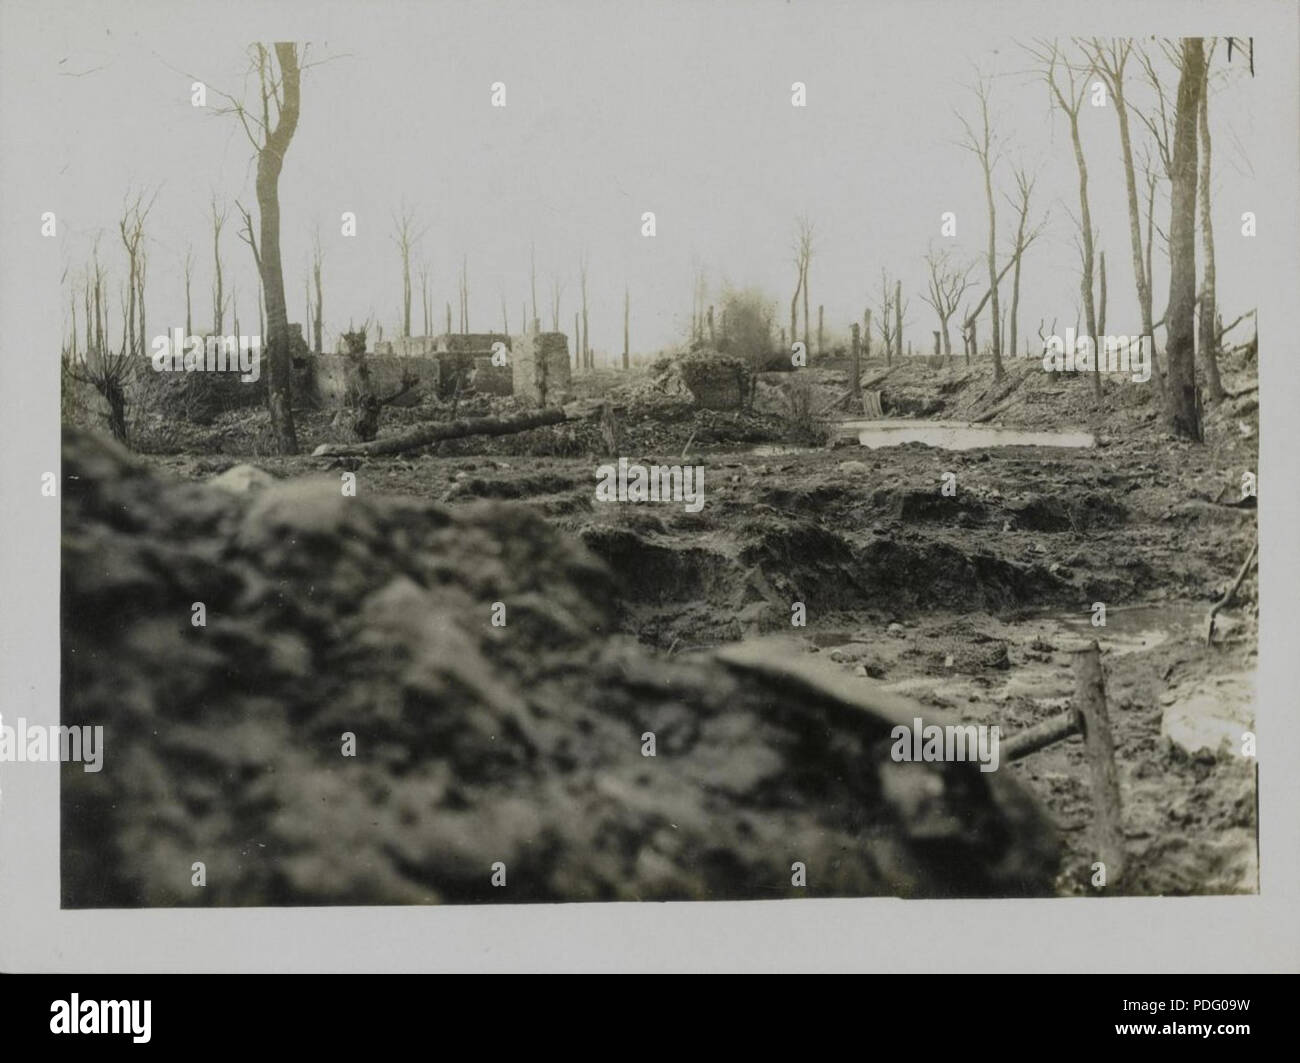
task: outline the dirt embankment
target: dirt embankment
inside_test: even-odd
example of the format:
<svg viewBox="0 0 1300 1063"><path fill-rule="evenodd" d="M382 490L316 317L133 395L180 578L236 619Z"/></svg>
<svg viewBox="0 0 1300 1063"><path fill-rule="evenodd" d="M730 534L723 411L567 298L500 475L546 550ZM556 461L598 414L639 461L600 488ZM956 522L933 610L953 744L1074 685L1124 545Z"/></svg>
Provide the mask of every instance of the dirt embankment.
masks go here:
<svg viewBox="0 0 1300 1063"><path fill-rule="evenodd" d="M454 506L366 493L344 498L334 477L313 477L236 493L201 484L165 484L109 444L72 430L64 452L63 721L104 725L105 764L98 774L63 767L63 902L69 906L463 902L869 895L998 896L1050 893L1058 855L1055 831L1021 785L968 764L896 765L887 757L891 720L816 696L795 697L708 658L668 658L617 634L614 575L578 542L525 506L484 501ZM206 864L206 887L190 884L195 860ZM503 627L491 623L496 602L505 606ZM205 624L193 624L195 602L205 605Z"/></svg>
<svg viewBox="0 0 1300 1063"><path fill-rule="evenodd" d="M992 423L1033 428L1085 428L1099 436L1096 449L1006 448L951 452L914 444L876 451L854 446L770 454L756 444L781 437L773 400L751 415L692 410L673 398L630 402L623 413L621 454L634 463L681 464L683 451L705 470L705 507L692 514L681 504L608 504L595 501L596 468L608 459L595 430L562 426L495 442L468 440L438 452L340 463L302 458L258 461L279 476L355 470L362 493L407 495L460 509L488 498L523 503L571 543L582 543L608 567L611 588L606 626L678 660L694 651L762 633L783 632L857 675L904 687L933 705L1015 733L1068 704L1068 652L1050 628L1060 617L1091 617L1098 602L1111 611L1111 625L1071 633L1097 637L1105 650L1133 869L1128 888L1144 893L1226 892L1255 889L1253 764L1228 751L1187 753L1168 741L1165 712L1254 669L1256 576L1248 576L1219 642L1207 649L1200 628L1161 618L1203 614L1231 579L1256 534L1252 499L1242 499L1243 475L1255 471L1258 413L1251 354L1238 350L1223 363L1225 385L1235 396L1207 411L1205 444L1174 441L1162 429L1150 386L1108 382L1102 405L1095 404L1088 379L1055 376L1015 361L1001 384L986 370L918 365L873 368L887 413L922 409L936 420L974 420L996 409ZM1080 742L1076 738L1013 766L1063 827L1066 850L1058 891L1091 892L1090 804ZM1125 607L1157 605L1152 644L1126 648L1115 627ZM231 462L154 458L181 478L209 475ZM813 370L827 403L842 391L842 373ZM1233 688L1230 707L1250 717L1254 698ZM791 627L794 603L803 605L807 627ZM779 373L760 385L760 400L781 382ZM941 492L947 473L956 493Z"/></svg>

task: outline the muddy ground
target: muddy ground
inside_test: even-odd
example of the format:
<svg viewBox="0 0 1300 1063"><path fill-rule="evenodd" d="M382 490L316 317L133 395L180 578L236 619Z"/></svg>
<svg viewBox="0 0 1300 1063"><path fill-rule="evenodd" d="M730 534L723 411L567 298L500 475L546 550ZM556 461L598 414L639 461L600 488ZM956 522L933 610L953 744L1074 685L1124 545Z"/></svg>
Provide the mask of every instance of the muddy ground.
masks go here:
<svg viewBox="0 0 1300 1063"><path fill-rule="evenodd" d="M1234 578L1257 533L1253 499L1242 499L1242 474L1255 471L1258 421L1253 348L1226 356L1223 382L1233 397L1207 411L1205 444L1176 441L1160 425L1151 384L1109 382L1099 405L1086 378L1047 375L1036 363L1011 362L1006 382L995 384L989 368L868 365L886 415L966 422L998 409L991 425L1094 431L1095 448L1002 447L953 452L915 444L872 451L845 437L806 447L806 429L783 418L787 373L764 376L756 412L696 411L685 396L660 394L644 379L599 372L579 385L616 403L622 435L618 454L644 464L703 464L706 503L697 514L678 503L609 505L594 500L595 467L607 460L605 443L592 425L565 425L492 440L464 440L392 458L265 457L264 414L240 411L206 426L139 426L154 451L144 460L170 480L205 480L247 461L277 478L357 475L358 495L394 495L461 506L487 499L519 503L606 562L615 582L619 632L675 660L738 639L776 633L860 676L976 723L998 724L1006 738L1060 712L1070 702L1070 648L1094 636L1102 647L1131 866L1123 890L1141 895L1247 892L1257 889L1255 766L1235 745L1196 751L1167 738L1166 715L1187 709L1195 731L1217 726L1227 735L1253 726L1257 579L1251 572L1206 647L1205 614ZM1041 800L1064 839L1064 855L1054 889L1064 895L1092 893L1091 798L1081 739L1072 737L1007 768ZM303 449L348 437L346 417L304 409L298 416ZM826 364L806 371L821 407L843 391L844 367ZM386 412L381 436L449 410L435 404ZM513 400L468 398L458 414L509 410ZM806 605L807 627L791 627L794 602ZM956 475L955 497L939 492L945 473ZM1096 602L1105 604L1106 626L1092 625Z"/></svg>

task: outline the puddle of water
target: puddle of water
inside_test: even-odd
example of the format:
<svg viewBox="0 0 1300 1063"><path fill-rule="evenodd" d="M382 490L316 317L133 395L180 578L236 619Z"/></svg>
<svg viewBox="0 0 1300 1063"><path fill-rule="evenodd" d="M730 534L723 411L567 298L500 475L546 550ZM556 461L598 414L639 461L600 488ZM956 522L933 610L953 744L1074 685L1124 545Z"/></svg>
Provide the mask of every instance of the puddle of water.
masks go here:
<svg viewBox="0 0 1300 1063"><path fill-rule="evenodd" d="M884 420L876 421L852 420L835 423L836 433L849 435L856 434L861 445L873 449L917 442L948 450L960 450L1004 446L1047 446L1073 448L1090 448L1095 446L1095 437L1086 431L1035 431L953 422L906 420Z"/></svg>
<svg viewBox="0 0 1300 1063"><path fill-rule="evenodd" d="M1204 622L1205 610L1184 604L1171 605L1149 605L1108 608L1105 626L1093 627L1090 609L1068 614L1056 612L1045 614L1041 620L1065 637L1082 640L1096 639L1104 652L1120 656L1151 649L1166 643L1174 636L1197 630Z"/></svg>

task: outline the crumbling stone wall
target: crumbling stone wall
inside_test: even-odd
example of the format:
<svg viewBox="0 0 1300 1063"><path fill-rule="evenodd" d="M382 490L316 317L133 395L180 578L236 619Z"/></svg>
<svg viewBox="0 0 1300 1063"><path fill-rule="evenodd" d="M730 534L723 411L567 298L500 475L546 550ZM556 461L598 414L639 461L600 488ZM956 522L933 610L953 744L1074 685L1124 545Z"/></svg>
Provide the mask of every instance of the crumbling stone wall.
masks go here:
<svg viewBox="0 0 1300 1063"><path fill-rule="evenodd" d="M320 405L331 407L352 406L355 397L356 379L356 361L357 357L369 372L371 393L378 395L391 394L399 388L404 374L413 373L418 379L425 393L433 393L439 386L440 364L436 358L405 358L393 355L372 355L357 356L337 355L320 355L311 357L312 378L309 387Z"/></svg>
<svg viewBox="0 0 1300 1063"><path fill-rule="evenodd" d="M517 397L544 405L552 405L564 402L570 392L571 380L571 368L566 335L558 332L529 332L515 338L515 344L510 357L514 393Z"/></svg>
<svg viewBox="0 0 1300 1063"><path fill-rule="evenodd" d="M735 409L743 406L748 393L749 369L739 358L710 352L691 355L680 359L680 372L697 405L714 409Z"/></svg>
<svg viewBox="0 0 1300 1063"><path fill-rule="evenodd" d="M513 395L513 374L509 364L502 366L494 365L491 356L479 356L474 359L474 368L470 380L471 387L477 392L501 396Z"/></svg>

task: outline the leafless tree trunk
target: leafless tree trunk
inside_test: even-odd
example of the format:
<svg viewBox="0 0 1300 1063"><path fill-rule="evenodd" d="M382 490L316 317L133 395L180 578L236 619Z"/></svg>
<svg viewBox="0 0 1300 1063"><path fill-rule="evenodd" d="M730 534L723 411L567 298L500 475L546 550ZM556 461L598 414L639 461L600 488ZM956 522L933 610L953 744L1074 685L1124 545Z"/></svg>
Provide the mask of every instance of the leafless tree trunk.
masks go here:
<svg viewBox="0 0 1300 1063"><path fill-rule="evenodd" d="M582 364L581 351L581 330L579 320L579 313L575 311L574 320L574 334L575 338L574 359L575 364L573 368L581 368Z"/></svg>
<svg viewBox="0 0 1300 1063"><path fill-rule="evenodd" d="M1148 220L1147 245L1144 253L1129 118L1129 105L1126 100L1125 69L1134 44L1130 39L1117 39L1106 42L1095 39L1083 45L1096 72L1102 79L1114 104L1118 121L1127 200L1131 252L1143 335L1152 338L1152 373L1163 393L1162 377L1155 363L1152 305L1150 204L1154 197L1154 178L1148 175Z"/></svg>
<svg viewBox="0 0 1300 1063"><path fill-rule="evenodd" d="M562 292L564 287L557 276L553 276L551 288L551 303L552 331L558 333L560 329L560 313Z"/></svg>
<svg viewBox="0 0 1300 1063"><path fill-rule="evenodd" d="M797 284L791 299L790 326L790 341L792 345L797 339L797 323L798 301L803 283L803 269L801 260L797 256L795 262L797 270Z"/></svg>
<svg viewBox="0 0 1300 1063"><path fill-rule="evenodd" d="M432 335L433 310L431 298L430 277L430 265L425 261L420 267L418 274L421 286L422 304L422 333L425 337Z"/></svg>
<svg viewBox="0 0 1300 1063"><path fill-rule="evenodd" d="M312 321L314 345L314 350L318 353L323 353L323 293L322 280L323 254L320 242L319 226L317 226L313 234L312 273L315 290L314 312ZM425 324L427 335L428 317L428 307L426 298L425 311Z"/></svg>
<svg viewBox="0 0 1300 1063"><path fill-rule="evenodd" d="M806 352L811 351L810 334L810 314L809 310L810 296L809 270L814 251L815 226L805 214L796 219L796 262L799 273L799 281L796 291L796 300L801 291L803 303L803 341ZM795 316L792 310L792 319L791 342L796 342Z"/></svg>
<svg viewBox="0 0 1300 1063"><path fill-rule="evenodd" d="M192 312L191 289L193 266L193 252L192 245L187 245L186 253L183 262L183 270L185 289L186 315L186 322L185 329L187 337L193 334L192 327Z"/></svg>
<svg viewBox="0 0 1300 1063"><path fill-rule="evenodd" d="M144 225L156 199L157 193L144 205L142 191L125 207L123 215L119 222L119 230L128 259L128 272L126 298L124 308L127 338L126 354L129 359L143 353L145 346L143 300L145 259L144 240ZM140 308L137 315L137 304Z"/></svg>
<svg viewBox="0 0 1300 1063"><path fill-rule="evenodd" d="M1013 243L1013 277L1008 350L1011 354L1015 354L1018 336L1018 317L1023 256L1027 248L1041 232L1047 220L1046 216L1032 231L1026 232L1032 194L1036 181L1022 168L1018 168L1013 172L1018 195L1014 201L1007 197L1009 204L1017 211L1017 226L1015 239Z"/></svg>
<svg viewBox="0 0 1300 1063"><path fill-rule="evenodd" d="M1177 435L1194 440L1201 438L1194 369L1194 318L1196 295L1195 240L1198 169L1197 162L1197 127L1201 93L1204 86L1204 52L1202 38L1184 38L1181 45L1181 66L1174 123L1170 229L1171 267L1170 290L1167 317L1169 389L1167 417L1170 429Z"/></svg>
<svg viewBox="0 0 1300 1063"><path fill-rule="evenodd" d="M892 364L892 355L894 350L896 329L893 323L894 319L892 315L893 301L886 271L882 268L881 274L880 317L878 329L882 342L887 364Z"/></svg>
<svg viewBox="0 0 1300 1063"><path fill-rule="evenodd" d="M622 362L622 367L624 371L629 370L630 347L629 349L630 327L630 292L629 288L625 286L623 351Z"/></svg>
<svg viewBox="0 0 1300 1063"><path fill-rule="evenodd" d="M532 314L533 319L537 319L538 315L536 287L536 269L535 242L530 244L530 282Z"/></svg>
<svg viewBox="0 0 1300 1063"><path fill-rule="evenodd" d="M1198 121L1200 142L1199 205L1203 258L1199 316L1199 329L1201 356L1207 379L1211 401L1218 402L1226 398L1217 366L1218 346L1215 257L1211 205L1211 140L1208 121L1209 69L1217 42L1212 39L1205 54L1205 72L1201 89Z"/></svg>
<svg viewBox="0 0 1300 1063"><path fill-rule="evenodd" d="M977 157L983 171L988 221L987 264L990 286L992 349L996 382L1002 379L1000 315L996 253L996 212L993 191L992 174L998 161L997 153L991 130L989 111L989 100L991 93L991 81L980 75L973 87L979 106L978 126L974 129L963 116L959 116L965 135L963 146Z"/></svg>
<svg viewBox="0 0 1300 1063"><path fill-rule="evenodd" d="M267 395L272 424L282 453L295 454L298 449L292 409L291 353L280 245L280 211L278 184L284 158L297 127L300 107L300 53L294 43L276 42L272 51L260 43L255 47L261 106L258 137L249 132L257 151L256 185L260 220L260 271L267 316ZM272 124L272 103L276 114ZM241 118L248 117L241 109Z"/></svg>
<svg viewBox="0 0 1300 1063"><path fill-rule="evenodd" d="M585 251L580 255L579 268L581 290L582 322L581 348L582 356L581 364L584 369L591 369L591 355L589 337L588 298L587 282L589 261Z"/></svg>
<svg viewBox="0 0 1300 1063"><path fill-rule="evenodd" d="M460 279L460 300L461 304L460 317L460 330L462 334L469 334L469 303L468 280L468 264L467 255L464 254Z"/></svg>
<svg viewBox="0 0 1300 1063"><path fill-rule="evenodd" d="M410 337L412 298L411 269L411 251L421 238L426 230L414 231L414 211L403 204L400 214L393 214L394 229L393 240L398 248L401 260L403 280L403 314L402 335L405 339Z"/></svg>
<svg viewBox="0 0 1300 1063"><path fill-rule="evenodd" d="M961 268L951 263L949 252L945 250L937 252L931 247L925 258L929 272L929 291L921 299L934 309L940 321L943 355L952 355L949 321L971 283L969 276L972 266Z"/></svg>
<svg viewBox="0 0 1300 1063"><path fill-rule="evenodd" d="M213 304L213 334L219 336L223 334L223 315L225 303L223 285L223 275L220 248L221 233L228 214L228 208L222 205L219 209L215 193L211 197L211 212L213 231L214 263Z"/></svg>
<svg viewBox="0 0 1300 1063"><path fill-rule="evenodd" d="M1106 331L1106 314L1107 290L1105 260L1105 254L1103 250L1099 255L1099 293L1098 316L1098 335L1095 340L1099 346ZM1100 345L1097 350L1100 352Z"/></svg>
<svg viewBox="0 0 1300 1063"><path fill-rule="evenodd" d="M1079 113L1088 89L1087 72L1080 72L1061 58L1057 43L1053 41L1030 52L1042 63L1044 77L1052 97L1068 119L1079 180L1080 217L1079 222L1082 247L1082 274L1080 286L1089 334L1095 347L1099 342L1094 296L1094 243L1088 193L1088 171L1079 133ZM1099 399L1102 394L1101 373L1093 372L1094 395Z"/></svg>
<svg viewBox="0 0 1300 1063"><path fill-rule="evenodd" d="M862 410L861 374L860 326L855 321L851 326L851 376L850 387L851 405L855 412Z"/></svg>

